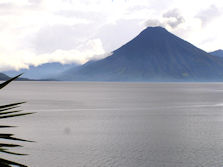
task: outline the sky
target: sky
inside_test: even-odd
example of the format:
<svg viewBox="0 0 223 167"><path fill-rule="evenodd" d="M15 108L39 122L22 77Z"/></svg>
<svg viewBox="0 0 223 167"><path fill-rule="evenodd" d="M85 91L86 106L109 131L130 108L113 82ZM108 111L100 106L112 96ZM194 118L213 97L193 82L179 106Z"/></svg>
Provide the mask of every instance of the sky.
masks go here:
<svg viewBox="0 0 223 167"><path fill-rule="evenodd" d="M99 59L111 55L113 51L129 41L139 34L145 28L151 26L163 26L169 31L208 52L223 48L223 0L125 0L0 0L0 71L12 69L17 70L23 68L27 68L31 65L37 66L41 64L52 62L71 63L77 63L82 64L92 59Z"/></svg>

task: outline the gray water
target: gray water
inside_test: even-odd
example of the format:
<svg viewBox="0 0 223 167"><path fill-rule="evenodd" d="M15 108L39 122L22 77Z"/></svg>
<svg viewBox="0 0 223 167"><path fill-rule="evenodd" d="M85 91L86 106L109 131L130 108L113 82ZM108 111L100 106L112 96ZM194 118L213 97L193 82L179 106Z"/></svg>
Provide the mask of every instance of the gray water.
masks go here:
<svg viewBox="0 0 223 167"><path fill-rule="evenodd" d="M4 123L20 126L9 131L15 133L19 137L36 141L35 143L21 143L25 147L15 150L30 155L22 157L3 155L6 157L26 164L32 167L219 167L223 166L223 84L219 83L92 83L88 82L84 83L78 82L15 82L0 91L1 104L6 103L24 101L28 102L21 107L27 112L36 112L36 114L23 117L4 120Z"/></svg>

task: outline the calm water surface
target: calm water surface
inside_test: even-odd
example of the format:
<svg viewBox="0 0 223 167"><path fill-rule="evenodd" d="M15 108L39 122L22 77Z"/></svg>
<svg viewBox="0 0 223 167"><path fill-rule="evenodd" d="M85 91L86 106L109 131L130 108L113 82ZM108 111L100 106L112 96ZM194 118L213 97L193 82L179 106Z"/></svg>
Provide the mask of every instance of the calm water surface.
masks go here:
<svg viewBox="0 0 223 167"><path fill-rule="evenodd" d="M24 117L10 119L4 120L5 123L20 126L15 129L10 129L10 132L15 132L18 138L19 137L36 141L35 143L23 143L25 147L16 150L31 155L23 157L10 156L10 158L33 167L223 167L223 84L219 83L94 83L88 82L84 83L80 82L14 82L0 92L1 104L6 103L24 101L28 102L21 107L28 112L36 112L36 114Z"/></svg>

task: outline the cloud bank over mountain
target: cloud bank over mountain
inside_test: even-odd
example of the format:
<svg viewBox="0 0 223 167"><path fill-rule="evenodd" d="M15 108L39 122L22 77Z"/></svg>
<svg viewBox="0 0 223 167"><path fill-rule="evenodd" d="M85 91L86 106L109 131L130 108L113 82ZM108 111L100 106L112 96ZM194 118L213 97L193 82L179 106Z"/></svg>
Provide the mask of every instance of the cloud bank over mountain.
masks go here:
<svg viewBox="0 0 223 167"><path fill-rule="evenodd" d="M73 62L82 64L92 59L96 59L106 57L111 51L116 49L134 37L147 26L156 26L160 25L166 28L170 31L189 41L207 51L210 51L222 48L223 38L222 32L223 26L223 15L222 17L223 2L218 0L209 1L203 0L194 1L190 0L184 0L180 1L172 0L168 1L164 0L143 0L139 1L135 0L120 0L108 1L100 0L96 1L84 0L52 0L47 1L41 0L22 0L18 1L12 0L5 0L0 3L0 70L27 68L31 65L39 65L45 63L55 62L68 63Z"/></svg>

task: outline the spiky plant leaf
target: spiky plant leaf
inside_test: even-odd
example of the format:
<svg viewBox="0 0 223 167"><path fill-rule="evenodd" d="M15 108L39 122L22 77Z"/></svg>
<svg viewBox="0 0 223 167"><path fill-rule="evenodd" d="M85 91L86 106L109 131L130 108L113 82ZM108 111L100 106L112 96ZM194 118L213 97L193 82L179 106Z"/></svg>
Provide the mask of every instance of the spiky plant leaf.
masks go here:
<svg viewBox="0 0 223 167"><path fill-rule="evenodd" d="M27 115L32 114L34 114L30 112L28 113L23 113L22 110L14 110L17 108L22 104L26 102L20 102L18 103L13 103L5 105L1 105L0 108L0 119L10 118L15 117ZM10 151L9 150L10 148L21 147L22 147L21 145L8 143L0 143L0 153L3 153L17 155L26 155L28 154L23 154ZM18 138L14 137L14 134L6 133L0 133L0 140L3 139L3 141L5 140L9 142L10 141L16 141L31 142L31 141ZM0 158L0 167L9 167L16 166L21 167L25 167L27 166L16 162L11 161L6 159ZM23 74L20 74L0 84L0 89L1 89L17 78ZM0 128L11 128L15 126L1 125L0 124Z"/></svg>
<svg viewBox="0 0 223 167"><path fill-rule="evenodd" d="M0 84L0 89L1 89L7 85L14 80L15 80L23 74L20 74L16 76Z"/></svg>

